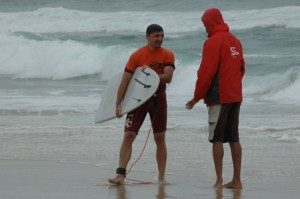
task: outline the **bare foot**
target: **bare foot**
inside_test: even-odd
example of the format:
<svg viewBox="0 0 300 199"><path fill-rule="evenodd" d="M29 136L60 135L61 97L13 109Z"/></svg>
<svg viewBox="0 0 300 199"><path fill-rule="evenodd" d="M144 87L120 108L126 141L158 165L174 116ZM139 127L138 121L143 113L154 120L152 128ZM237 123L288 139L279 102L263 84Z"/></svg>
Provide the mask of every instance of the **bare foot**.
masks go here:
<svg viewBox="0 0 300 199"><path fill-rule="evenodd" d="M161 177L158 177L158 184L161 185L166 185L166 183L165 178Z"/></svg>
<svg viewBox="0 0 300 199"><path fill-rule="evenodd" d="M124 184L124 177L125 176L121 175L118 174L117 176L113 178L109 178L107 179L109 183L116 184L116 185L120 185Z"/></svg>
<svg viewBox="0 0 300 199"><path fill-rule="evenodd" d="M232 181L222 186L225 188L234 189L242 189L242 185L241 181Z"/></svg>
<svg viewBox="0 0 300 199"><path fill-rule="evenodd" d="M217 180L214 185L213 187L218 188L223 188L223 184L222 186L223 180Z"/></svg>

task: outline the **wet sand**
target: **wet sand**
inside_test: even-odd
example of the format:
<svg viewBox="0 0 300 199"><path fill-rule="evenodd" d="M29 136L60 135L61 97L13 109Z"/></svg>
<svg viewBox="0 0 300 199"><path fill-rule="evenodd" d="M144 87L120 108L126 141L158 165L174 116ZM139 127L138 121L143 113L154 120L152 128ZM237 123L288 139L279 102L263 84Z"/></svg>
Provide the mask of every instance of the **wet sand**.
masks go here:
<svg viewBox="0 0 300 199"><path fill-rule="evenodd" d="M299 184L284 183L275 181L271 184L260 182L253 183L247 182L244 186L244 190L234 190L226 189L216 190L210 186L211 182L201 178L184 176L179 174L173 175L167 175L168 184L163 186L154 183L150 184L144 184L127 181L125 185L119 186L110 185L105 179L111 174L111 170L104 170L97 166L82 164L77 164L64 162L42 161L6 160L0 160L0 198L21 198L26 199L43 198L47 199L68 198L77 199L82 198L99 199L116 198L120 199L131 198L157 198L161 199L168 198L186 198L190 199L197 198L232 198L236 199L243 198L298 198L299 194ZM153 179L150 173L134 171L129 176L134 179L145 180Z"/></svg>

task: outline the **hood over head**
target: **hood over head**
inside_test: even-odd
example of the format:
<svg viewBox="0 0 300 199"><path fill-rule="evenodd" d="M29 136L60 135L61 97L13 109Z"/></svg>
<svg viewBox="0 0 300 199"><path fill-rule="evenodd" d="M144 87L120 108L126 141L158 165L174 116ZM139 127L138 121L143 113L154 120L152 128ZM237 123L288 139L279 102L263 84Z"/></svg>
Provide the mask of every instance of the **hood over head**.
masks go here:
<svg viewBox="0 0 300 199"><path fill-rule="evenodd" d="M208 38L216 32L221 31L229 31L229 28L227 24L225 23L224 22L222 15L219 9L215 8L210 8L206 10L202 16L201 19L208 33Z"/></svg>

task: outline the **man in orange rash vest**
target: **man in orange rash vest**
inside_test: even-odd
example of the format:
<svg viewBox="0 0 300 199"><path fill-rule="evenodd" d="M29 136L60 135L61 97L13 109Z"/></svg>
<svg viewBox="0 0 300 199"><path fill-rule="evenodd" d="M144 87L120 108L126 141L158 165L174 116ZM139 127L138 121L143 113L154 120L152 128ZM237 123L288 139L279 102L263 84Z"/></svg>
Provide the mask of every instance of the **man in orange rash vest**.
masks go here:
<svg viewBox="0 0 300 199"><path fill-rule="evenodd" d="M166 88L166 84L171 82L174 69L175 71L175 60L173 52L165 48L161 47L164 37L163 29L160 25L152 24L147 27L146 33L147 45L140 48L131 55L126 65L118 91L116 103L116 116L119 118L123 116L120 113L122 108L121 103L123 99L129 82L134 72L137 67L149 67L155 71L158 75L160 80L160 84L155 94L146 102L144 104L133 111L127 114L124 131L124 136L120 151L119 160L119 166L116 171L116 176L107 180L113 184L123 184L126 176L126 168L131 156L132 148L132 144L135 139L147 113L149 113L153 129L154 138L157 148L156 157L158 169L158 180L159 184L165 184L165 173L167 157L167 150L165 140L165 135L167 123L167 111Z"/></svg>

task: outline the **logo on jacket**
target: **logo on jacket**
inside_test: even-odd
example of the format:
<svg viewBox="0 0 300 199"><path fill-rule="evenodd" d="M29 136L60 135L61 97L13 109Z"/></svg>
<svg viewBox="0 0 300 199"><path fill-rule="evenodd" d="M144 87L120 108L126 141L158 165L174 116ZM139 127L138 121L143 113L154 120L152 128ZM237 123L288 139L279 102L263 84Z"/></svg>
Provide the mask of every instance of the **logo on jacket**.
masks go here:
<svg viewBox="0 0 300 199"><path fill-rule="evenodd" d="M236 51L236 47L230 47L231 55L233 58L236 58L237 55L239 55L239 52Z"/></svg>

